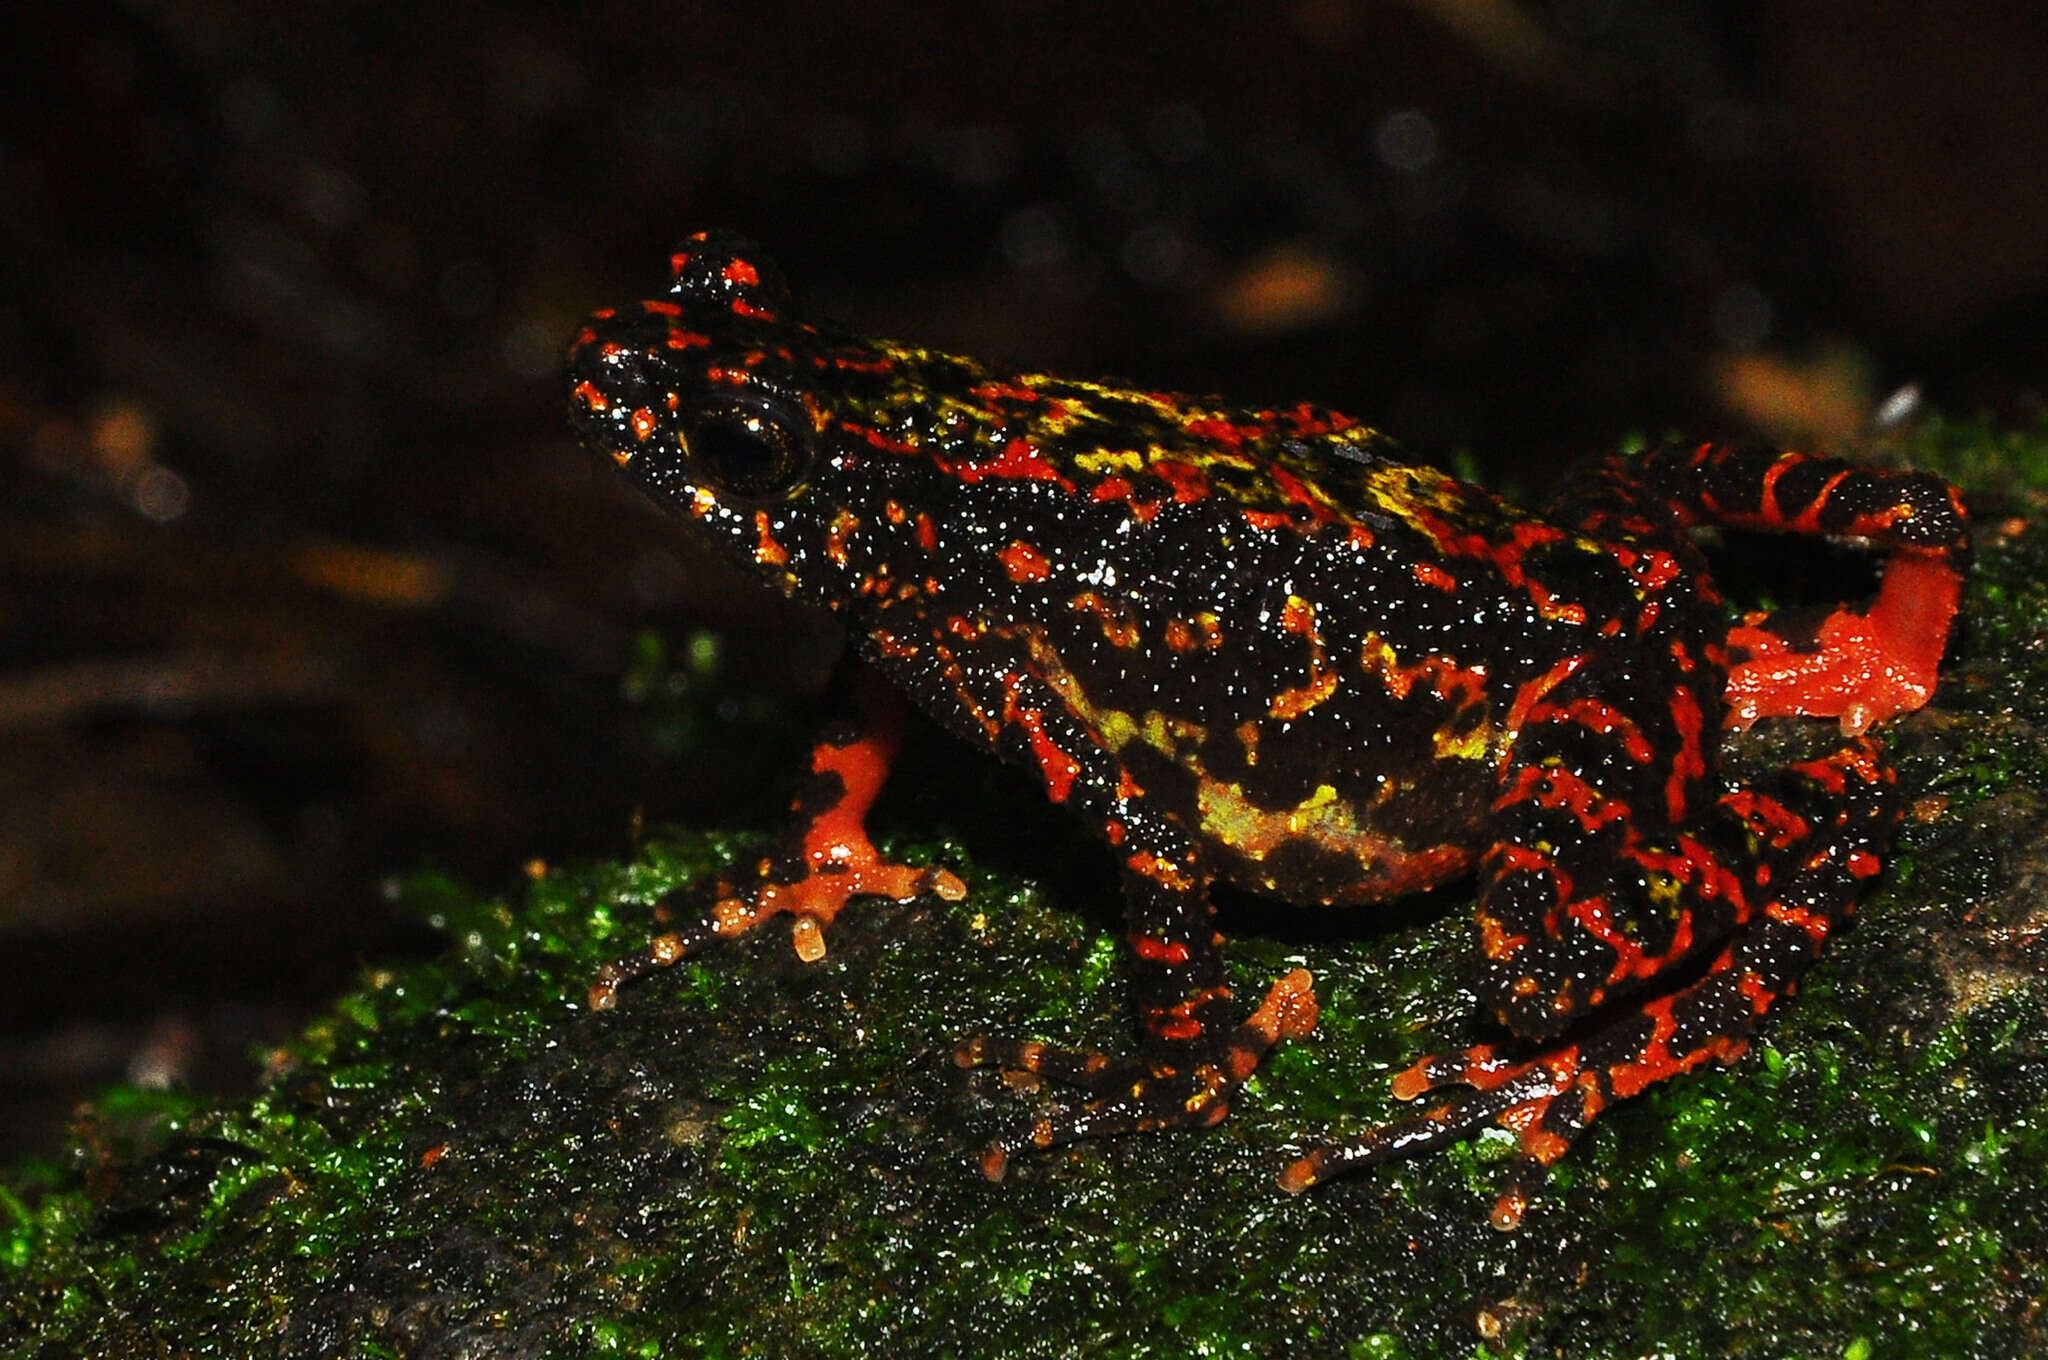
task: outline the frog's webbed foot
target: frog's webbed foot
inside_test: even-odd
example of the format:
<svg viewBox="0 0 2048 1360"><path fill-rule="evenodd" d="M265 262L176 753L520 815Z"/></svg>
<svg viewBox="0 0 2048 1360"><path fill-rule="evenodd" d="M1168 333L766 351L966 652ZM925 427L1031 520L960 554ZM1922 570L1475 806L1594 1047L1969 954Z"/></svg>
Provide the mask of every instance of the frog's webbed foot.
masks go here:
<svg viewBox="0 0 2048 1360"><path fill-rule="evenodd" d="M962 1067L997 1067L1013 1085L1029 1090L1044 1081L1080 1093L1078 1097L1029 1122L1019 1121L989 1141L980 1158L981 1171L989 1180L1001 1180L1014 1154L1120 1133L1212 1126L1226 1117L1233 1095L1276 1041L1304 1036L1312 1029L1318 1012L1309 973L1298 968L1276 981L1261 1006L1241 1023L1215 1037L1160 1047L1150 1059L1113 1058L1093 1051L1059 1048L1031 1041L969 1039L956 1050L955 1063Z"/></svg>
<svg viewBox="0 0 2048 1360"><path fill-rule="evenodd" d="M1600 1101L1574 1098L1575 1091L1590 1094L1597 1083L1581 1084L1578 1052L1566 1049L1531 1060L1506 1060L1494 1046L1479 1046L1458 1054L1428 1056L1394 1077L1395 1097L1409 1101L1447 1088L1465 1088L1416 1115L1346 1141L1316 1147L1282 1171L1278 1184L1292 1194L1337 1176L1462 1140L1492 1123L1518 1132L1522 1156L1491 1216L1494 1226L1507 1230L1517 1227L1532 1190L1542 1182L1545 1169L1560 1159L1598 1110Z"/></svg>
<svg viewBox="0 0 2048 1360"><path fill-rule="evenodd" d="M871 896L906 902L925 894L956 902L965 898L966 884L954 871L941 866L923 868L886 860L862 838L863 853L815 867L804 876L787 880L775 873L776 857L761 861L759 882L739 888L722 879L715 888L715 901L694 920L654 936L640 949L600 967L587 994L591 1010L608 1010L616 1005L619 987L692 956L713 943L745 934L778 914L790 913L792 948L804 962L815 962L826 954L823 929L853 898ZM656 908L659 917L671 914L667 902Z"/></svg>
<svg viewBox="0 0 2048 1360"><path fill-rule="evenodd" d="M1651 999L1597 1026L1581 1039L1529 1058L1511 1059L1489 1045L1423 1059L1393 1078L1395 1097L1409 1101L1451 1088L1464 1088L1411 1117L1347 1141L1316 1147L1283 1171L1279 1184L1291 1193L1341 1174L1462 1139L1493 1123L1517 1135L1520 1157L1490 1217L1495 1228L1516 1229L1534 1191L1587 1127L1610 1105L1707 1062L1733 1063L1742 1056L1759 1017L1812 957L1811 940L1802 952L1786 925L1769 920L1725 948L1702 979L1672 995Z"/></svg>
<svg viewBox="0 0 2048 1360"><path fill-rule="evenodd" d="M872 843L865 826L866 815L882 786L900 740L903 705L872 676L857 667L850 678L851 711L829 724L812 751L811 776L792 803L797 825L779 848L758 860L749 879L719 881L710 907L684 926L657 934L642 950L601 967L588 993L591 1010L605 1010L615 1005L619 986L688 957L716 940L738 937L780 914L791 915L794 952L808 963L825 955L823 928L853 899L872 895L904 902L925 894L960 902L967 893L960 876L943 867L922 868L890 860ZM667 899L655 909L665 919L671 910Z"/></svg>

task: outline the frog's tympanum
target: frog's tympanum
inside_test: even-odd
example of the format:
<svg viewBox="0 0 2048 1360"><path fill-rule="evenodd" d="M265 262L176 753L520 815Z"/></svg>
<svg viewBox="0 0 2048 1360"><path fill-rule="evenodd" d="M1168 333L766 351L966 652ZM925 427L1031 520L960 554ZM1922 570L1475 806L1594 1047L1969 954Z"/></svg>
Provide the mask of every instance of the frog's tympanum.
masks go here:
<svg viewBox="0 0 2048 1360"><path fill-rule="evenodd" d="M1121 870L1141 1038L1135 1058L976 1037L956 1057L1038 1079L1067 1093L1051 1114L1016 1117L981 1156L991 1179L1018 1153L1116 1133L1214 1125L1269 1046L1312 1028L1317 1008L1306 972L1289 973L1253 1008L1233 998L1210 915L1217 880L1301 904L1378 903L1471 874L1477 881L1478 991L1489 1014L1526 1041L1424 1058L1392 1080L1398 1097L1428 1102L1408 1121L1315 1148L1280 1174L1288 1190L1500 1124L1518 1136L1523 1166L1494 1216L1512 1227L1541 1173L1610 1104L1709 1061L1732 1062L1881 869L1900 816L1893 772L1866 728L1928 701L1957 600L1967 526L1956 490L1937 478L1801 454L1713 444L1606 458L1571 480L1540 515L1409 461L1379 432L1309 403L1275 410L992 368L945 353L864 338L802 320L772 265L744 240L701 233L678 248L666 296L593 316L570 350L573 418L581 434L697 538L716 543L775 590L837 611L858 649L853 702L816 748L789 847L719 886L711 909L604 971L591 995L602 1010L627 979L788 912L801 955L823 954L822 928L852 896L961 895L957 876L887 862L862 828L896 742L903 694L968 743L1027 767L1112 848ZM1884 553L1879 595L1857 606L1730 618L1688 531L1719 526L1841 538ZM1720 733L1779 714L1836 717L1843 735L1829 753L1736 785L1717 771Z"/></svg>

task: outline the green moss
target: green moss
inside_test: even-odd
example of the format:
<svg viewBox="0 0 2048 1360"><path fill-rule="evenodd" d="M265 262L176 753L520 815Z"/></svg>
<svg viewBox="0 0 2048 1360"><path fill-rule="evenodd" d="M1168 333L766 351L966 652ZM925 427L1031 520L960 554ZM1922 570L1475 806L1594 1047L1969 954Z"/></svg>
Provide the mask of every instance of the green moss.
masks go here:
<svg viewBox="0 0 2048 1360"><path fill-rule="evenodd" d="M0 1352L8 1355L1003 1356L1993 1356L2043 1349L2035 1303L2048 1290L2048 1001L2038 957L2048 785L2045 556L2031 502L2014 492L1991 516L1940 703L1891 729L1914 811L1894 871L1744 1063L1663 1086L1600 1120L1512 1235L1486 1226L1509 1143L1492 1136L1289 1198L1272 1181L1303 1138L1368 1128L1398 1114L1386 1078L1420 1053L1477 1039L1467 901L1458 894L1337 922L1232 903L1225 914L1234 981L1246 994L1305 962L1325 1007L1316 1034L1273 1055L1224 1125L1207 1133L1123 1139L1020 1160L1001 1185L975 1174L976 1148L1021 1097L949 1060L962 1035L1022 1033L1124 1049L1130 1041L1117 909L1104 860L1063 822L948 749L927 752L887 824L959 829L897 848L959 868L974 888L966 903L862 907L840 919L823 962L803 966L775 928L628 987L613 1013L582 1007L594 968L644 939L656 900L762 848L760 834L662 834L625 862L546 872L514 903L423 876L402 892L452 943L439 962L371 974L235 1105L120 1090L100 1101L68 1163L15 1168L0 1199ZM1980 471L1988 455L1949 426L1929 460ZM1794 724L1756 734L1740 758L1771 764L1802 739ZM2031 478L2043 441L1997 439Z"/></svg>

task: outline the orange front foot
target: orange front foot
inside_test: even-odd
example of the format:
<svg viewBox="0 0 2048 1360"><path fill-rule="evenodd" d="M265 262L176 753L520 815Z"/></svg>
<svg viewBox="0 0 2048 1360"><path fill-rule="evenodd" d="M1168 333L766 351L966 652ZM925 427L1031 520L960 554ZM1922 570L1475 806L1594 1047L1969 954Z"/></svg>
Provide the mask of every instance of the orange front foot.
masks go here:
<svg viewBox="0 0 2048 1360"><path fill-rule="evenodd" d="M900 741L902 702L863 671L853 676L854 719L834 725L813 748L810 779L792 804L798 827L781 848L756 863L752 882L719 881L711 908L686 926L655 936L643 950L601 967L588 993L592 1010L612 1009L622 984L690 956L715 940L735 938L784 913L792 916L792 944L800 959L814 963L825 955L824 928L856 897L884 897L903 903L928 892L950 902L963 900L967 887L957 874L942 867L923 869L886 859L872 842L864 821L883 784Z"/></svg>

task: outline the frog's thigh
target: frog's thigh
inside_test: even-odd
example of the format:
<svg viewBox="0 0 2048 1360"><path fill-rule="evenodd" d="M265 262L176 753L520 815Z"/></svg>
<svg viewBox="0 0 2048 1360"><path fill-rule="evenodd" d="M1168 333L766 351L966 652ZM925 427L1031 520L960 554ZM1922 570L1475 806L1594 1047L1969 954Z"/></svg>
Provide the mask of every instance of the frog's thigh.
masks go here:
<svg viewBox="0 0 2048 1360"><path fill-rule="evenodd" d="M1702 703L1679 666L1658 670L1638 657L1626 662L1585 661L1539 695L1524 695L1526 716L1503 768L1494 816L1495 840L1482 862L1478 920L1484 959L1482 999L1510 1028L1531 1037L1549 1037L1617 992L1642 984L1718 942L1735 924L1735 903L1723 889L1740 846L1724 820L1710 816L1709 744L1717 734L1718 711Z"/></svg>

